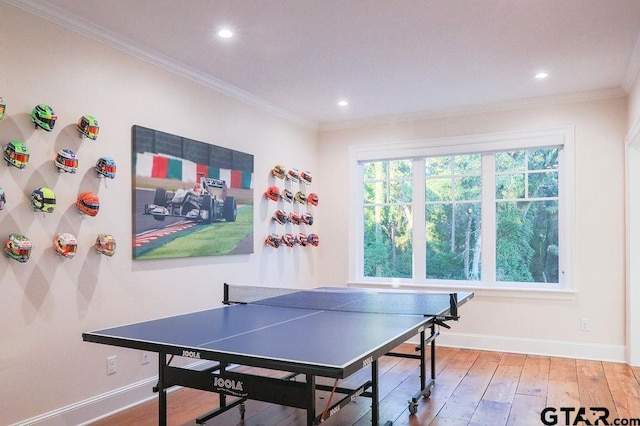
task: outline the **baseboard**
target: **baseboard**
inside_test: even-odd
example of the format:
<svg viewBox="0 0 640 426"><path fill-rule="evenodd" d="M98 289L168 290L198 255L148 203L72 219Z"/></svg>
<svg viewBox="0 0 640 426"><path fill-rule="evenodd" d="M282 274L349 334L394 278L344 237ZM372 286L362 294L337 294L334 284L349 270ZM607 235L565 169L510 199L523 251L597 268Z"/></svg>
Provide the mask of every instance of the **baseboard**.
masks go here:
<svg viewBox="0 0 640 426"><path fill-rule="evenodd" d="M157 383L157 375L85 400L16 423L10 426L45 426L76 425L86 425L119 412L156 398L157 394L151 390ZM210 363L209 361L198 361L185 367L197 369ZM180 388L176 386L167 391L171 392Z"/></svg>
<svg viewBox="0 0 640 426"><path fill-rule="evenodd" d="M561 341L554 341L538 339L530 339L511 337L457 333L447 331L441 333L437 340L437 345L442 346L493 351L571 358L626 363L626 349L624 345L608 345L589 343Z"/></svg>

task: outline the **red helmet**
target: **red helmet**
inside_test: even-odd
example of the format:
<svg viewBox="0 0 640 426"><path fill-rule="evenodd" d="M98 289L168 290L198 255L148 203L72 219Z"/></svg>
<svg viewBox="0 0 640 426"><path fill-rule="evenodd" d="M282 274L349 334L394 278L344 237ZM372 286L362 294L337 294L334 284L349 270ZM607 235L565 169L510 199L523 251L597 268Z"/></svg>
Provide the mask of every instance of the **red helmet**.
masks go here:
<svg viewBox="0 0 640 426"><path fill-rule="evenodd" d="M293 182L299 182L300 176L298 169L293 168L289 170L286 177Z"/></svg>
<svg viewBox="0 0 640 426"><path fill-rule="evenodd" d="M304 246L306 246L308 242L307 237L307 235L303 233L298 233L296 236L296 241L299 245Z"/></svg>
<svg viewBox="0 0 640 426"><path fill-rule="evenodd" d="M314 206L317 206L318 204L318 195L315 193L310 193L307 198L307 201Z"/></svg>
<svg viewBox="0 0 640 426"><path fill-rule="evenodd" d="M301 217L298 213L294 212L291 212L289 215L289 220L292 224L299 225L300 225L301 221Z"/></svg>
<svg viewBox="0 0 640 426"><path fill-rule="evenodd" d="M279 247L281 243L281 239L279 235L276 233L270 233L272 234L268 235L265 241L266 244L275 248Z"/></svg>
<svg viewBox="0 0 640 426"><path fill-rule="evenodd" d="M91 216L96 216L99 211L99 198L95 193L91 192L84 192L79 194L76 202L76 206L79 211L84 214Z"/></svg>
<svg viewBox="0 0 640 426"><path fill-rule="evenodd" d="M291 233L286 233L282 235L281 240L282 244L286 245L288 247L293 247L293 245L297 242Z"/></svg>
<svg viewBox="0 0 640 426"><path fill-rule="evenodd" d="M310 185L312 181L312 177L311 173L307 171L304 171L300 173L300 178L302 182L308 185Z"/></svg>
<svg viewBox="0 0 640 426"><path fill-rule="evenodd" d="M280 192L277 186L269 186L265 192L266 197L272 200L277 202L280 198Z"/></svg>

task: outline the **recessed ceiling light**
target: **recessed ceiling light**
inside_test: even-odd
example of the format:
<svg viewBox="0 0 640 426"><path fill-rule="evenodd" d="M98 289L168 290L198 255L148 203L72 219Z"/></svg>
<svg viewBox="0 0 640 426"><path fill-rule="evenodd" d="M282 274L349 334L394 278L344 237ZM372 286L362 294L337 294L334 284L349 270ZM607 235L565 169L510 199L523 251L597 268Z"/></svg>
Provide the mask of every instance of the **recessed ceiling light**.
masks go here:
<svg viewBox="0 0 640 426"><path fill-rule="evenodd" d="M233 32L229 29L222 29L217 32L218 36L222 38L229 38L233 37Z"/></svg>
<svg viewBox="0 0 640 426"><path fill-rule="evenodd" d="M535 75L536 80L537 79L544 79L548 77L550 75L546 72L540 72Z"/></svg>
<svg viewBox="0 0 640 426"><path fill-rule="evenodd" d="M348 106L348 101L344 100L339 100L341 101L338 101L337 105L341 107L345 107Z"/></svg>

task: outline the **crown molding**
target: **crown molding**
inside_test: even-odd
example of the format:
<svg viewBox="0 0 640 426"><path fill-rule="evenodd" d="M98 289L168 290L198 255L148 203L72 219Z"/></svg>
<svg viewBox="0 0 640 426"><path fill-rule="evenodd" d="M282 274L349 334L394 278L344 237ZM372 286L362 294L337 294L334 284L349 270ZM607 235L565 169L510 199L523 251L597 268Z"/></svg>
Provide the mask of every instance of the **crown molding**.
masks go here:
<svg viewBox="0 0 640 426"><path fill-rule="evenodd" d="M503 102L449 108L388 116L367 118L354 120L325 123L321 123L317 131L321 132L371 126L385 124L395 124L406 122L477 114L522 109L534 107L593 101L603 99L623 97L627 94L622 88L613 88L600 90L573 93L569 94L510 100Z"/></svg>
<svg viewBox="0 0 640 426"><path fill-rule="evenodd" d="M45 1L31 0L3 0L4 2L59 25L67 29L92 39L141 60L161 68L246 104L296 124L312 130L318 130L318 123L299 116L241 89L177 61L167 56L139 45L101 26L87 23L75 15L69 13Z"/></svg>

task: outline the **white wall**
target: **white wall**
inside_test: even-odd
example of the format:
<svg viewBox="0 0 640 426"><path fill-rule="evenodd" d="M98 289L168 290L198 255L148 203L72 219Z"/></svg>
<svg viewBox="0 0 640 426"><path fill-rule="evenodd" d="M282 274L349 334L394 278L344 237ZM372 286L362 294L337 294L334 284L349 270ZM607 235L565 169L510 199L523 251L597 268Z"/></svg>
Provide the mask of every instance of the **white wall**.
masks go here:
<svg viewBox="0 0 640 426"><path fill-rule="evenodd" d="M344 254L348 249L348 186L351 179L348 166L349 150L351 146L464 135L570 126L575 127L575 213L574 276L577 292L572 295L548 298L530 293L514 293L478 291L476 299L463 308L461 321L443 336L441 343L490 349L623 361L625 356L625 304L624 143L627 121L627 98L619 98L452 117L386 123L356 128L321 131L319 146L319 169L332 171L322 178L322 203L332 205L332 210L318 212L323 224L322 243L335 249L320 251L318 282L344 285L350 278L348 260ZM590 319L590 332L580 332L580 318Z"/></svg>
<svg viewBox="0 0 640 426"><path fill-rule="evenodd" d="M629 363L636 366L640 365L640 269L638 260L640 256L640 197L639 193L640 189L640 128L640 79L636 78L629 95L629 113L626 155L626 164L627 232L627 320L626 326L627 340L627 358Z"/></svg>
<svg viewBox="0 0 640 426"><path fill-rule="evenodd" d="M14 139L25 140L31 151L31 161L24 172L0 163L0 185L7 191L8 206L0 212L0 237L2 244L11 232L25 233L35 243L31 260L24 265L0 255L0 424L10 424L109 392L155 375L155 361L142 368L139 352L82 342L81 332L135 321L219 306L223 282L288 286L310 286L317 271L316 249L277 250L263 246L264 236L273 228L269 221L273 208L262 195L267 185L270 168L279 163L316 172L317 133L239 102L8 5L0 2L0 92L7 104L7 115L0 123L0 140L3 145ZM157 261L131 261L131 126L136 124L254 154L255 166L254 255L192 258ZM55 212L45 217L30 210L28 196L36 186L52 186L59 202ZM38 103L49 103L60 117L53 132L35 131L28 115ZM54 254L51 243L56 232L74 232L79 240L79 254L70 261ZM72 206L79 191L94 190L101 198L100 214L94 218L80 217ZM59 148L75 149L80 159L79 175L57 175L52 159ZM74 126L82 114L95 114L101 125L98 141L80 140ZM118 169L116 180L99 181L90 169L102 154L116 158ZM99 231L115 234L119 246L113 259L98 255L91 247ZM105 369L106 356L118 355L118 373L107 377Z"/></svg>

